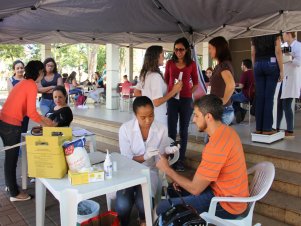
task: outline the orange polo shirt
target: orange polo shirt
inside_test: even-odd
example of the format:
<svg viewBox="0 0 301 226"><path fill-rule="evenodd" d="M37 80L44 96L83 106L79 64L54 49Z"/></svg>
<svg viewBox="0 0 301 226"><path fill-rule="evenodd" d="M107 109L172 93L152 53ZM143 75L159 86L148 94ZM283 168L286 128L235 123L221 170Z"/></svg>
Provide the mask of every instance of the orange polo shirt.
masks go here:
<svg viewBox="0 0 301 226"><path fill-rule="evenodd" d="M31 79L24 79L14 86L8 97L5 102L0 113L0 119L4 122L12 125L21 126L21 122L23 121L24 116L27 116L34 121L38 123L42 122L40 114L36 111L36 99L38 90L35 82Z"/></svg>
<svg viewBox="0 0 301 226"><path fill-rule="evenodd" d="M197 170L196 175L212 182L210 185L215 196L220 197L249 197L248 178L245 158L242 145L239 137L234 129L225 125L221 125L210 138L202 153L202 160ZM233 203L221 202L220 205L228 212L232 214L240 214L246 210L247 204L245 203Z"/></svg>

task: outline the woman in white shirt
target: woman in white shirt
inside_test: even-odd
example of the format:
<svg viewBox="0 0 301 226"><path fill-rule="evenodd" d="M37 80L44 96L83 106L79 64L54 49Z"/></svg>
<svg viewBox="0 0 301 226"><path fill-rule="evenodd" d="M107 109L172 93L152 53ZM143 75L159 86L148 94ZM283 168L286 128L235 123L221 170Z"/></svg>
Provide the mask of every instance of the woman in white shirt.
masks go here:
<svg viewBox="0 0 301 226"><path fill-rule="evenodd" d="M177 93L181 91L182 87L182 81L180 81L174 85L172 90L167 93L167 86L164 79L162 74L158 66L163 66L164 54L162 46L150 46L146 51L144 58L144 62L140 74L140 80L138 83L134 92L135 96L141 96L141 95L149 97L152 100L155 107L155 117L156 121L160 122L167 125L167 108L166 103L170 98L174 97Z"/></svg>
<svg viewBox="0 0 301 226"><path fill-rule="evenodd" d="M172 154L180 149L176 146L170 147L170 144L168 136L167 127L154 121L154 107L152 102L147 96L140 96L135 99L133 103L133 111L136 117L122 125L119 131L119 145L121 154L150 168L152 197L155 197L155 193L157 189L159 177L158 170L155 165L159 154ZM140 225L145 225L145 219L141 186L135 186L130 188L124 189L117 192L116 205L116 211L118 212L118 216L121 222L121 225L125 226L129 224L131 210L134 204L135 204L138 210L140 221ZM131 173L129 168L129 173Z"/></svg>

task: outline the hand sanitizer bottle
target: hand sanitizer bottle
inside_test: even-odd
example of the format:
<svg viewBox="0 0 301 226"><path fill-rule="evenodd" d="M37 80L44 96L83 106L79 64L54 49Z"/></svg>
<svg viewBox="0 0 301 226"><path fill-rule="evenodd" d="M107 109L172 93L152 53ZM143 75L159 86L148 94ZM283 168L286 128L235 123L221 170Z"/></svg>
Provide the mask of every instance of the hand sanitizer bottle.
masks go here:
<svg viewBox="0 0 301 226"><path fill-rule="evenodd" d="M111 179L112 177L113 169L113 165L111 159L111 155L110 155L108 150L107 149L107 154L104 162L104 166L105 178L107 179Z"/></svg>

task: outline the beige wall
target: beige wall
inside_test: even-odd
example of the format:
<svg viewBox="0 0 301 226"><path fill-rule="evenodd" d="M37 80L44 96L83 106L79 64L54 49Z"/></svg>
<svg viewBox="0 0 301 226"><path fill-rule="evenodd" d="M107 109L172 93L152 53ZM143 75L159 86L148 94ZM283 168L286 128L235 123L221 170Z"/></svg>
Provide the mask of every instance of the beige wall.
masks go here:
<svg viewBox="0 0 301 226"><path fill-rule="evenodd" d="M232 64L234 68L234 77L236 82L238 82L241 74L242 73L241 68L241 62L242 60L247 58L251 59L251 42L249 38L244 38L246 39L234 39L229 41L230 48L232 57Z"/></svg>

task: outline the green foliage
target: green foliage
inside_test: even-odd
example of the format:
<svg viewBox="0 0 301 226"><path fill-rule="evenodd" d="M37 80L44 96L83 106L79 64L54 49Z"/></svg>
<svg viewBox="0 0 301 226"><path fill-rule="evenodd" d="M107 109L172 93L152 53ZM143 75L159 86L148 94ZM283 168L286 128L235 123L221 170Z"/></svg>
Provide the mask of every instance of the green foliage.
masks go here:
<svg viewBox="0 0 301 226"><path fill-rule="evenodd" d="M104 45L100 45L97 56L97 66L96 70L101 73L102 73L103 69L104 71L104 66L106 63L106 47Z"/></svg>
<svg viewBox="0 0 301 226"><path fill-rule="evenodd" d="M87 73L88 72L87 53L87 48L85 44L68 45L60 44L53 44L52 47L52 51L58 65L59 71L68 66L70 67L77 68L78 68L80 72L81 70Z"/></svg>
<svg viewBox="0 0 301 226"><path fill-rule="evenodd" d="M26 61L33 60L41 60L41 44L28 44L30 45L26 45L27 50L26 59L29 59Z"/></svg>
<svg viewBox="0 0 301 226"><path fill-rule="evenodd" d="M25 57L25 53L24 49L25 49L23 45L19 45L5 44L1 44L0 47L0 56L1 60L5 61L6 62L11 62L11 63L17 59L22 59Z"/></svg>

